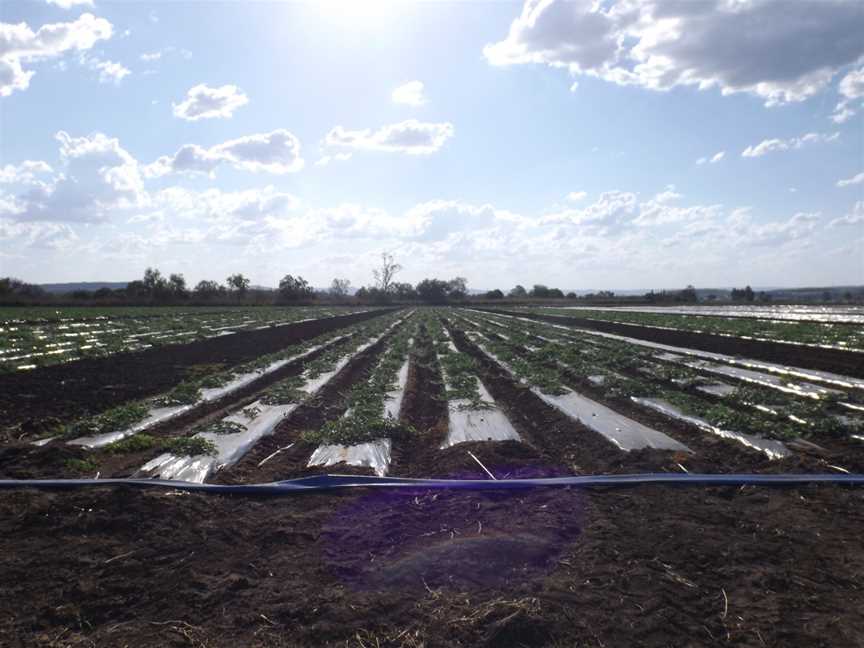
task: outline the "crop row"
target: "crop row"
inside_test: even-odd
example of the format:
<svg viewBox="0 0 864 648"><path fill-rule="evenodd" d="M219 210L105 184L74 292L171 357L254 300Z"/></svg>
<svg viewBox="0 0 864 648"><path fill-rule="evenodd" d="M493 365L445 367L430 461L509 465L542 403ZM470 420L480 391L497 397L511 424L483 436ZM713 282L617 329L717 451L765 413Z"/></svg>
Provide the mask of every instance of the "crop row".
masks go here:
<svg viewBox="0 0 864 648"><path fill-rule="evenodd" d="M684 331L715 334L761 340L864 350L864 326L845 323L810 321L792 321L678 313L637 312L613 309L608 310L533 308L525 311L541 313L545 315L559 315L627 324L666 328Z"/></svg>
<svg viewBox="0 0 864 648"><path fill-rule="evenodd" d="M684 414L698 418L719 429L743 430L774 439L795 439L801 437L842 437L860 433L862 420L851 417L840 401L853 405L860 400L860 392L844 394L838 390L820 388L808 391L787 380L755 385L750 376L732 381L736 384L720 383L704 369L705 363L682 364L676 361L664 362L651 350L618 340L577 333L565 333L551 325L525 322L505 328L506 318L471 315L470 319L462 318L464 325L482 335L489 348L509 362L520 377L550 394L559 394L575 381L598 391L610 399L628 399L648 406L662 401Z"/></svg>
<svg viewBox="0 0 864 648"><path fill-rule="evenodd" d="M221 399L231 399L232 395L284 370L289 365L303 361L308 375L314 377L326 372L327 367L355 344L390 324L394 317L390 315L326 333L287 347L277 352L260 356L249 362L224 370L212 365L176 385L169 391L155 397L127 403L96 415L69 422L49 433L54 437L67 440L72 444L90 448L103 447L171 421ZM279 399L292 394L284 380L269 389L266 398Z"/></svg>
<svg viewBox="0 0 864 648"><path fill-rule="evenodd" d="M195 480L262 481L312 473L338 466L384 474L430 474L439 459L454 467L496 457L498 450L539 463L578 457L577 465L593 465L586 452L606 457L644 448L668 452L669 461L684 461L683 456L722 456L728 442L744 453L781 460L799 451L821 451L810 440L821 445L861 434L859 413L844 406L863 407L860 388L838 389L816 384L810 393L792 380L763 385L729 375L722 383L705 367L659 349L604 334L587 333L565 327L465 309L400 311L312 339L228 372L213 371L183 383L159 397L69 424L49 448L71 441L77 452L66 468L77 474L119 474ZM436 420L414 427L418 410L440 411ZM178 420L199 408L202 413L181 424L157 416L172 412ZM207 403L223 398L214 410Z"/></svg>
<svg viewBox="0 0 864 648"><path fill-rule="evenodd" d="M157 315L126 316L113 318L65 319L41 323L7 322L0 325L0 372L30 369L84 358L101 357L124 351L136 351L160 345L182 343L244 331L283 325L305 320L352 313L361 310L351 307L308 308L237 308L229 310L188 312L171 310Z"/></svg>

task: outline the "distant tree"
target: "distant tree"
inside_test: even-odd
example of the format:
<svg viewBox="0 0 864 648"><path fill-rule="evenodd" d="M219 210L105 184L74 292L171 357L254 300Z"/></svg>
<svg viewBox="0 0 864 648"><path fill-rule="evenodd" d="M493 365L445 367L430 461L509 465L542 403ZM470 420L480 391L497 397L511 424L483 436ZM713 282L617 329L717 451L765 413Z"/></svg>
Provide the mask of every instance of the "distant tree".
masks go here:
<svg viewBox="0 0 864 648"><path fill-rule="evenodd" d="M416 291L419 299L427 303L446 303L449 289L448 282L437 279L425 279L416 285Z"/></svg>
<svg viewBox="0 0 864 648"><path fill-rule="evenodd" d="M360 287L355 293L355 297L360 300L364 300L364 301L368 299L368 289L365 287Z"/></svg>
<svg viewBox="0 0 864 648"><path fill-rule="evenodd" d="M150 268L148 267L145 271L143 280L142 281L144 287L150 295L155 295L161 292L165 292L167 288L167 280L163 277L158 269Z"/></svg>
<svg viewBox="0 0 864 648"><path fill-rule="evenodd" d="M571 291L566 294L566 298L569 299L573 300L578 298L577 294L576 293Z"/></svg>
<svg viewBox="0 0 864 648"><path fill-rule="evenodd" d="M313 291L306 280L299 276L286 275L279 283L279 296L282 301L298 301L311 298L313 295Z"/></svg>
<svg viewBox="0 0 864 648"><path fill-rule="evenodd" d="M752 302L755 298L755 293L749 285L743 289L739 289L733 288L730 295L733 301L745 301Z"/></svg>
<svg viewBox="0 0 864 648"><path fill-rule="evenodd" d="M499 289L494 289L486 292L483 296L487 299L503 299L505 294Z"/></svg>
<svg viewBox="0 0 864 648"><path fill-rule="evenodd" d="M329 289L329 294L334 297L341 298L348 296L351 284L350 280L334 278Z"/></svg>
<svg viewBox="0 0 864 648"><path fill-rule="evenodd" d="M140 298L148 296L149 292L143 281L139 280L135 280L128 283L125 289L126 297L136 298Z"/></svg>
<svg viewBox="0 0 864 648"><path fill-rule="evenodd" d="M11 277L0 278L0 296L10 296L14 295L26 297L34 297L44 295L44 290L38 285L27 283L19 279Z"/></svg>
<svg viewBox="0 0 864 648"><path fill-rule="evenodd" d="M693 285L689 285L678 293L677 301L688 302L698 302L698 296L695 288Z"/></svg>
<svg viewBox="0 0 864 648"><path fill-rule="evenodd" d="M831 301L832 301L832 295L831 291L825 290L822 294L822 301L826 302Z"/></svg>
<svg viewBox="0 0 864 648"><path fill-rule="evenodd" d="M215 281L209 280L202 280L195 286L194 291L195 297L211 298L225 291L225 288Z"/></svg>
<svg viewBox="0 0 864 648"><path fill-rule="evenodd" d="M535 284L529 294L530 297L535 298L547 298L552 297L551 293L551 289L544 285L540 284ZM560 293L560 289L558 292Z"/></svg>
<svg viewBox="0 0 864 648"><path fill-rule="evenodd" d="M402 283L398 282L394 282L391 287L391 291L396 298L400 300L413 300L417 299L417 294L415 289L410 283L404 282Z"/></svg>
<svg viewBox="0 0 864 648"><path fill-rule="evenodd" d="M525 288L521 285L517 285L509 292L509 296L513 298L523 298L527 296L527 292Z"/></svg>
<svg viewBox="0 0 864 648"><path fill-rule="evenodd" d="M453 300L464 300L467 296L467 280L463 277L457 277L447 282L448 287L447 294L448 299Z"/></svg>
<svg viewBox="0 0 864 648"><path fill-rule="evenodd" d="M227 277L226 282L229 290L233 291L240 297L244 297L249 288L250 280L240 273L238 273Z"/></svg>
<svg viewBox="0 0 864 648"><path fill-rule="evenodd" d="M188 296L186 281L183 274L170 274L168 281L168 289L173 296L181 298Z"/></svg>
<svg viewBox="0 0 864 648"><path fill-rule="evenodd" d="M380 268L373 269L373 274L376 285L376 287L384 293L389 293L391 289L395 275L402 270L402 266L395 262L393 256L386 252L381 253L382 262Z"/></svg>

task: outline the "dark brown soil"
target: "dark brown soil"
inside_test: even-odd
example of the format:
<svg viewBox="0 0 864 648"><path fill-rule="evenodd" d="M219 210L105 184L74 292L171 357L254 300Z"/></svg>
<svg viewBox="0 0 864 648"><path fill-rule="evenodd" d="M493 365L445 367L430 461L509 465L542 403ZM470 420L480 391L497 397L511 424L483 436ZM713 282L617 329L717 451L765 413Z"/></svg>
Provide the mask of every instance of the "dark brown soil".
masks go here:
<svg viewBox="0 0 864 648"><path fill-rule="evenodd" d="M384 314L392 310L377 310L253 331L247 331L185 344L173 344L131 353L115 354L104 358L88 359L21 372L0 375L0 442L35 435L75 418L94 414L132 400L148 397L168 390L186 378L190 369L200 365L219 364L229 368L318 335Z"/></svg>
<svg viewBox="0 0 864 648"><path fill-rule="evenodd" d="M864 520L864 492L827 486L792 490L642 487L623 491L538 490L525 492L402 492L374 491L264 499L113 490L74 493L1 492L0 506L0 645L7 646L511 646L864 646L864 559L859 532Z"/></svg>
<svg viewBox="0 0 864 648"><path fill-rule="evenodd" d="M616 334L653 342L696 349L735 356L739 356L797 367L828 371L864 379L864 352L848 351L837 349L827 349L797 344L751 340L735 337L675 330L632 324L619 323L575 317L545 315L526 312L519 312L486 308L486 312L510 315Z"/></svg>

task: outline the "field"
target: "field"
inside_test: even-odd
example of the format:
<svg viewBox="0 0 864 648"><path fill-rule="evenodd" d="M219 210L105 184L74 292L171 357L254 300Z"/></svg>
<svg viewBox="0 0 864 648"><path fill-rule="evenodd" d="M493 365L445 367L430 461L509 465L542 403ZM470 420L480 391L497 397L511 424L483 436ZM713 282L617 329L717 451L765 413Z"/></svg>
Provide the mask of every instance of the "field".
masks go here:
<svg viewBox="0 0 864 648"><path fill-rule="evenodd" d="M0 479L143 477L223 484L252 484L328 473L478 479L645 473L864 473L864 367L856 325L843 340L814 333L840 324L632 312L421 308L249 310L106 314L3 324L23 338L47 327L96 322L106 331L122 324L194 331L187 340L130 349L118 343L113 354L0 374ZM861 547L864 495L858 490L827 485L792 488L643 486L613 491L563 488L510 491L460 491L363 489L269 499L104 488L70 493L0 490L0 645L239 645L476 646L863 645L864 557Z"/></svg>
<svg viewBox="0 0 864 648"><path fill-rule="evenodd" d="M860 350L864 350L864 311L844 309L799 310L791 311L782 307L773 310L754 308L689 307L648 309L632 307L601 310L586 308L541 308L528 311L554 315L573 316L594 320L634 324L638 325L752 338L760 340L785 342Z"/></svg>
<svg viewBox="0 0 864 648"><path fill-rule="evenodd" d="M23 370L85 358L101 357L121 352L142 350L156 346L186 343L241 331L284 325L301 319L321 317L366 309L343 307L313 308L304 309L271 307L250 309L246 308L137 307L67 308L59 309L46 307L24 308L0 308L0 372Z"/></svg>

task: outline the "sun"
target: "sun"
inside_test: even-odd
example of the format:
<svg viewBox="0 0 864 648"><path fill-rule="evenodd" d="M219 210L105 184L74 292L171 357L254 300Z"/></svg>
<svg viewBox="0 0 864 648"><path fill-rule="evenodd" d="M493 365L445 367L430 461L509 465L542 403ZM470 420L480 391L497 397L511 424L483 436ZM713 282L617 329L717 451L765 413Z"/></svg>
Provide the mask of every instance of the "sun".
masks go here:
<svg viewBox="0 0 864 648"><path fill-rule="evenodd" d="M317 0L312 4L329 19L337 20L341 22L351 22L357 24L379 24L393 14L393 12L406 2L397 0Z"/></svg>

